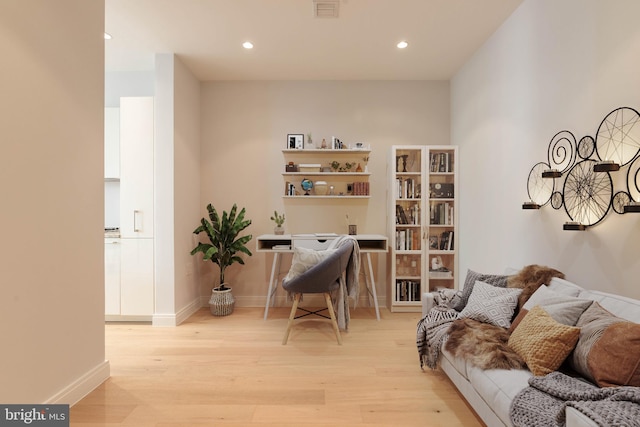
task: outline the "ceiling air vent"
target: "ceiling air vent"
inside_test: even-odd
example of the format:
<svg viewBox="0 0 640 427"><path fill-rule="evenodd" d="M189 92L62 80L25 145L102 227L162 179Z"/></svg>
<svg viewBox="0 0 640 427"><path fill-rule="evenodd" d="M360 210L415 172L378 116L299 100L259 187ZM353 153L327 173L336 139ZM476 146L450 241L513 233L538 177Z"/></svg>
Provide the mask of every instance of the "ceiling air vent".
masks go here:
<svg viewBox="0 0 640 427"><path fill-rule="evenodd" d="M314 17L321 18L337 18L339 11L339 0L313 0L313 5Z"/></svg>

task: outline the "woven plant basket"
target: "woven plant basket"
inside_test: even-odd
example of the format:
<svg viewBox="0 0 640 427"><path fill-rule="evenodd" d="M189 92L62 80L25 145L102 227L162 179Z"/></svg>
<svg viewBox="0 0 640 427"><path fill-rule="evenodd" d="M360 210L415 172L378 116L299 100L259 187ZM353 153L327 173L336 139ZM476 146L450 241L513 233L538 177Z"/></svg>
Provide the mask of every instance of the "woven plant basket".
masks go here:
<svg viewBox="0 0 640 427"><path fill-rule="evenodd" d="M215 316L224 316L229 315L234 311L235 300L232 293L232 289L227 287L227 289L223 290L218 290L218 288L214 288L209 302L211 314Z"/></svg>

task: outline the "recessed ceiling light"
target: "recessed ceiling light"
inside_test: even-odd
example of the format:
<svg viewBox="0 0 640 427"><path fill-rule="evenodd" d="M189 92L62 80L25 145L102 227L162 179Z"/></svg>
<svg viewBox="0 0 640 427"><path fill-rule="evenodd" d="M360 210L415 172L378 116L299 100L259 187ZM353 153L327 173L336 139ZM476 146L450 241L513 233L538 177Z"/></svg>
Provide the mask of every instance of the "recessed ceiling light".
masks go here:
<svg viewBox="0 0 640 427"><path fill-rule="evenodd" d="M246 41L241 45L246 49L252 49L254 47L252 43L248 41Z"/></svg>
<svg viewBox="0 0 640 427"><path fill-rule="evenodd" d="M399 49L403 49L407 47L408 45L409 44L405 41L400 41L397 45L397 46Z"/></svg>
<svg viewBox="0 0 640 427"><path fill-rule="evenodd" d="M105 40L109 40L113 38L112 37L109 33L104 32L104 38Z"/></svg>

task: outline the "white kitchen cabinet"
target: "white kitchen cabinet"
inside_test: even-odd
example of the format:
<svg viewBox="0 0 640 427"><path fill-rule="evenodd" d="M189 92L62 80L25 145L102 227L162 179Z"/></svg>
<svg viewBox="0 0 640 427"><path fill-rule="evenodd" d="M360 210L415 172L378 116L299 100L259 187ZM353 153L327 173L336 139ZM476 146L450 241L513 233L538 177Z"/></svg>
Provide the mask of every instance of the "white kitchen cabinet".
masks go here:
<svg viewBox="0 0 640 427"><path fill-rule="evenodd" d="M153 238L154 222L153 216L154 190L154 170L153 166L154 140L154 102L153 97L122 97L120 101L120 231L122 238Z"/></svg>
<svg viewBox="0 0 640 427"><path fill-rule="evenodd" d="M107 107L105 110L104 135L104 177L108 180L117 181L120 176L120 109L116 107Z"/></svg>
<svg viewBox="0 0 640 427"><path fill-rule="evenodd" d="M105 238L105 311L105 315L119 315L121 308L121 294L120 290L121 282L121 273L120 268L121 262L120 239L116 238Z"/></svg>
<svg viewBox="0 0 640 427"><path fill-rule="evenodd" d="M154 312L154 262L153 239L121 239L120 249L121 253L120 260L120 301L121 307L120 316L145 316L144 320L150 320Z"/></svg>

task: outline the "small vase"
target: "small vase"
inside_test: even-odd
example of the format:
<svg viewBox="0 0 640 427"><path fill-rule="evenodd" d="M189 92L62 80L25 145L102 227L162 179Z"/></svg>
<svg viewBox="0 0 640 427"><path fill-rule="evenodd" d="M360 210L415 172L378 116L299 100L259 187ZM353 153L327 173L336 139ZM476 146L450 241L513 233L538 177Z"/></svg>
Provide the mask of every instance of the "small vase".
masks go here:
<svg viewBox="0 0 640 427"><path fill-rule="evenodd" d="M274 229L274 234L277 235L283 235L284 233L284 227L280 226L276 226Z"/></svg>
<svg viewBox="0 0 640 427"><path fill-rule="evenodd" d="M356 172L363 172L363 170L360 163L358 163L356 170Z"/></svg>

